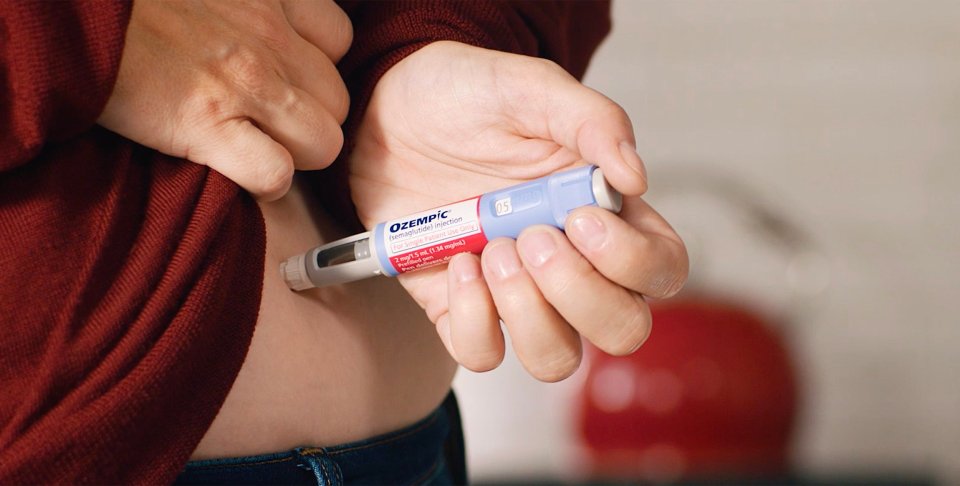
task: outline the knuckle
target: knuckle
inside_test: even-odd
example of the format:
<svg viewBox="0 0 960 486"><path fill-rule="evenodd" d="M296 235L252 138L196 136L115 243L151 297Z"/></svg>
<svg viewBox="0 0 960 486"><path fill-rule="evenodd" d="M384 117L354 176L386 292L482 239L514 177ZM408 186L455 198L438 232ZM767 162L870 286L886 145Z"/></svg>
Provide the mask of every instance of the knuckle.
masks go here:
<svg viewBox="0 0 960 486"><path fill-rule="evenodd" d="M178 131L192 132L205 126L213 126L219 122L234 117L235 111L230 96L225 95L225 90L218 87L193 90L185 96L179 107L178 122Z"/></svg>
<svg viewBox="0 0 960 486"><path fill-rule="evenodd" d="M601 349L610 354L616 356L624 356L630 354L635 351L646 341L650 334L651 328L651 321L648 312L644 312L634 308L626 314L622 322L619 326L618 332L611 334L607 340L597 344Z"/></svg>
<svg viewBox="0 0 960 486"><path fill-rule="evenodd" d="M216 131L224 122L236 118L240 112L235 99L228 94L228 90L220 86L209 87L209 86L186 94L177 109L175 114L173 134L170 139L169 148L173 153L180 154L186 158L191 151L197 148L196 145L205 139L205 135Z"/></svg>
<svg viewBox="0 0 960 486"><path fill-rule="evenodd" d="M582 257L578 257L565 268L558 266L558 270L553 278L549 279L550 293L554 298L564 298L568 296L572 298L583 298L578 296L584 290L583 283L592 281L593 279L595 270L589 262Z"/></svg>
<svg viewBox="0 0 960 486"><path fill-rule="evenodd" d="M460 364L470 370L476 372L486 372L497 368L503 359L504 355L502 351L494 349L488 349L484 350L476 350L464 353L457 353L460 358Z"/></svg>
<svg viewBox="0 0 960 486"><path fill-rule="evenodd" d="M249 31L254 37L264 43L266 46L279 52L286 52L285 48L290 45L290 39L288 33L290 29L287 26L286 19L278 9L266 2L254 2L246 6L251 9L246 18L255 20L248 23Z"/></svg>
<svg viewBox="0 0 960 486"><path fill-rule="evenodd" d="M339 61L348 51L352 43L354 34L353 27L349 17L340 9L337 15L334 16L332 30L334 37L331 55L334 62Z"/></svg>
<svg viewBox="0 0 960 486"><path fill-rule="evenodd" d="M562 67L557 63L549 59L538 57L515 55L509 56L498 56L492 64L493 75L497 77L501 77L505 79L524 79L555 80L559 77L573 79L571 75Z"/></svg>
<svg viewBox="0 0 960 486"><path fill-rule="evenodd" d="M338 84L334 98L334 106L332 114L339 124L343 124L347 117L349 112L350 102L350 97L349 92L342 80Z"/></svg>
<svg viewBox="0 0 960 486"><path fill-rule="evenodd" d="M650 296L659 299L663 299L671 297L677 294L683 287L686 280L685 276L672 276L658 278L653 281L651 287Z"/></svg>
<svg viewBox="0 0 960 486"><path fill-rule="evenodd" d="M259 178L260 189L264 194L273 195L281 195L286 192L292 179L294 170L292 163L288 161L280 161L264 166L262 173Z"/></svg>
<svg viewBox="0 0 960 486"><path fill-rule="evenodd" d="M551 356L541 362L533 363L527 367L528 372L535 378L540 381L548 383L552 383L562 381L570 376L579 369L582 357L582 352L566 350L561 352L556 352Z"/></svg>
<svg viewBox="0 0 960 486"><path fill-rule="evenodd" d="M601 119L619 120L624 122L629 123L629 117L625 109L620 105L611 99L599 93L597 93L601 98L600 105L598 108L598 113Z"/></svg>
<svg viewBox="0 0 960 486"><path fill-rule="evenodd" d="M676 275L677 275L676 290L674 293L678 292L685 284L689 275L689 257L685 245L682 240L678 240L678 263Z"/></svg>
<svg viewBox="0 0 960 486"><path fill-rule="evenodd" d="M235 85L255 98L261 100L266 98L268 93L271 82L276 75L269 60L254 49L244 46L238 46L225 54L222 60L223 68L227 76Z"/></svg>
<svg viewBox="0 0 960 486"><path fill-rule="evenodd" d="M318 169L327 167L335 161L339 155L344 145L344 135L339 125L331 130L331 134L327 138L325 147L321 151Z"/></svg>
<svg viewBox="0 0 960 486"><path fill-rule="evenodd" d="M550 59L542 58L532 58L536 64L538 69L545 73L551 74L555 74L559 72L566 74L566 70L556 62Z"/></svg>
<svg viewBox="0 0 960 486"><path fill-rule="evenodd" d="M273 104L279 109L285 113L288 113L295 116L303 111L305 106L303 97L298 91L287 85L285 85L279 90L276 101Z"/></svg>
<svg viewBox="0 0 960 486"><path fill-rule="evenodd" d="M528 308L530 304L529 296L524 292L513 291L513 289L521 278L518 274L508 278L507 287L500 290L500 294L497 298L497 302L498 308L508 309L514 312L521 311Z"/></svg>
<svg viewBox="0 0 960 486"><path fill-rule="evenodd" d="M209 127L216 126L219 121L228 118L228 111L222 98L196 94L190 94L182 101L177 112L173 134L170 141L170 148L176 153L185 153L190 152L190 144L195 138L192 134L201 133Z"/></svg>
<svg viewBox="0 0 960 486"><path fill-rule="evenodd" d="M448 313L446 302L442 302L438 300L432 300L425 303L418 295L411 291L411 295L419 306L424 309L427 316L430 321L439 324L441 318Z"/></svg>
<svg viewBox="0 0 960 486"><path fill-rule="evenodd" d="M626 246L617 249L621 259L621 264L618 268L624 272L636 271L648 267L650 263L649 259L653 249L653 242L650 237L638 232L626 241Z"/></svg>
<svg viewBox="0 0 960 486"><path fill-rule="evenodd" d="M687 280L689 272L689 260L683 243L678 241L671 246L671 257L674 263L664 274L650 276L650 281L648 294L652 297L659 298L668 298L677 294L684 286Z"/></svg>

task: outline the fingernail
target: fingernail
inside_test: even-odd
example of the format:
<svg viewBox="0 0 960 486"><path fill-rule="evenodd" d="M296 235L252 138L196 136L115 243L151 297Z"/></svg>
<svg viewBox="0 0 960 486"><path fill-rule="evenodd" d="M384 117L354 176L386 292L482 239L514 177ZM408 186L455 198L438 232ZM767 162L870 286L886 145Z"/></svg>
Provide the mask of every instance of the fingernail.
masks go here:
<svg viewBox="0 0 960 486"><path fill-rule="evenodd" d="M567 232L570 237L587 249L594 250L600 249L604 244L606 240L606 229L602 222L595 216L591 214L579 214L570 222L570 226Z"/></svg>
<svg viewBox="0 0 960 486"><path fill-rule="evenodd" d="M620 150L623 161L630 167L641 175L645 182L647 179L647 175L645 167L641 159L634 146L628 142L625 141L620 143Z"/></svg>
<svg viewBox="0 0 960 486"><path fill-rule="evenodd" d="M556 244L552 235L544 231L540 230L526 235L517 242L518 250L525 261L536 267L544 265L556 251Z"/></svg>
<svg viewBox="0 0 960 486"><path fill-rule="evenodd" d="M458 283L466 283L478 279L480 276L479 268L472 262L467 261L469 257L456 255L451 259L450 264Z"/></svg>
<svg viewBox="0 0 960 486"><path fill-rule="evenodd" d="M484 263L488 272L501 279L506 279L517 273L521 269L521 264L514 251L511 249L509 244L504 243L500 243L486 249Z"/></svg>

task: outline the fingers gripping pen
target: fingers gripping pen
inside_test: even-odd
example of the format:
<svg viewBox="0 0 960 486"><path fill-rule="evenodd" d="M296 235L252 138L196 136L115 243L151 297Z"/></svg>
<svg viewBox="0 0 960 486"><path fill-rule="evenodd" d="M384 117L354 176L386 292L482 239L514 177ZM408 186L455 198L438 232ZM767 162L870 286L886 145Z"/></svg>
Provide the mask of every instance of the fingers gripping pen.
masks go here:
<svg viewBox="0 0 960 486"><path fill-rule="evenodd" d="M594 205L619 213L622 202L621 195L606 182L600 169L593 165L569 170L458 202L380 223L371 231L335 241L290 258L279 266L290 289L299 290L352 281L380 275L392 276L444 263L457 253L468 252L479 254L488 241L502 236L516 238L524 228L537 224L547 224L562 229L568 213L578 207Z"/></svg>

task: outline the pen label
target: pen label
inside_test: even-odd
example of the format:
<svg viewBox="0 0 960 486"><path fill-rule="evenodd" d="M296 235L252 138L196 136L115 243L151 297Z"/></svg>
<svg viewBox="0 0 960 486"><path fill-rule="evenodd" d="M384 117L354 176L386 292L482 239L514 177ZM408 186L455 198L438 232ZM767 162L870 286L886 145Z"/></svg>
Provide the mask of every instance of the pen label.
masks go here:
<svg viewBox="0 0 960 486"><path fill-rule="evenodd" d="M482 231L479 218L479 196L459 202L407 216L401 219L388 221L384 226L384 244L387 257L397 272L402 273L444 263L458 253L467 252L479 254L488 241Z"/></svg>

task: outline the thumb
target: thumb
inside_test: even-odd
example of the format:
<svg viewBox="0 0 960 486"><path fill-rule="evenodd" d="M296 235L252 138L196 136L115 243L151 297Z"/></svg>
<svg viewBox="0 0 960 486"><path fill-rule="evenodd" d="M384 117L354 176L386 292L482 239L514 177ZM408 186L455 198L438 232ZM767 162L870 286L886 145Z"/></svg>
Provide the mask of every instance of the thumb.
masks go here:
<svg viewBox="0 0 960 486"><path fill-rule="evenodd" d="M247 119L234 119L219 125L212 131L203 135L193 145L186 157L191 160L208 166L224 175L260 200L269 201L279 199L289 190L294 172L294 166L291 154L281 145L262 131Z"/></svg>
<svg viewBox="0 0 960 486"><path fill-rule="evenodd" d="M525 107L516 114L514 119L522 125L522 132L553 141L579 155L586 161L598 165L612 186L626 195L640 195L646 191L647 181L644 165L636 150L636 144L631 121L622 107L602 94L583 85L554 62L527 58L526 74L519 76L509 76L515 81L506 95L517 100L511 105ZM530 93L531 88L540 93Z"/></svg>

